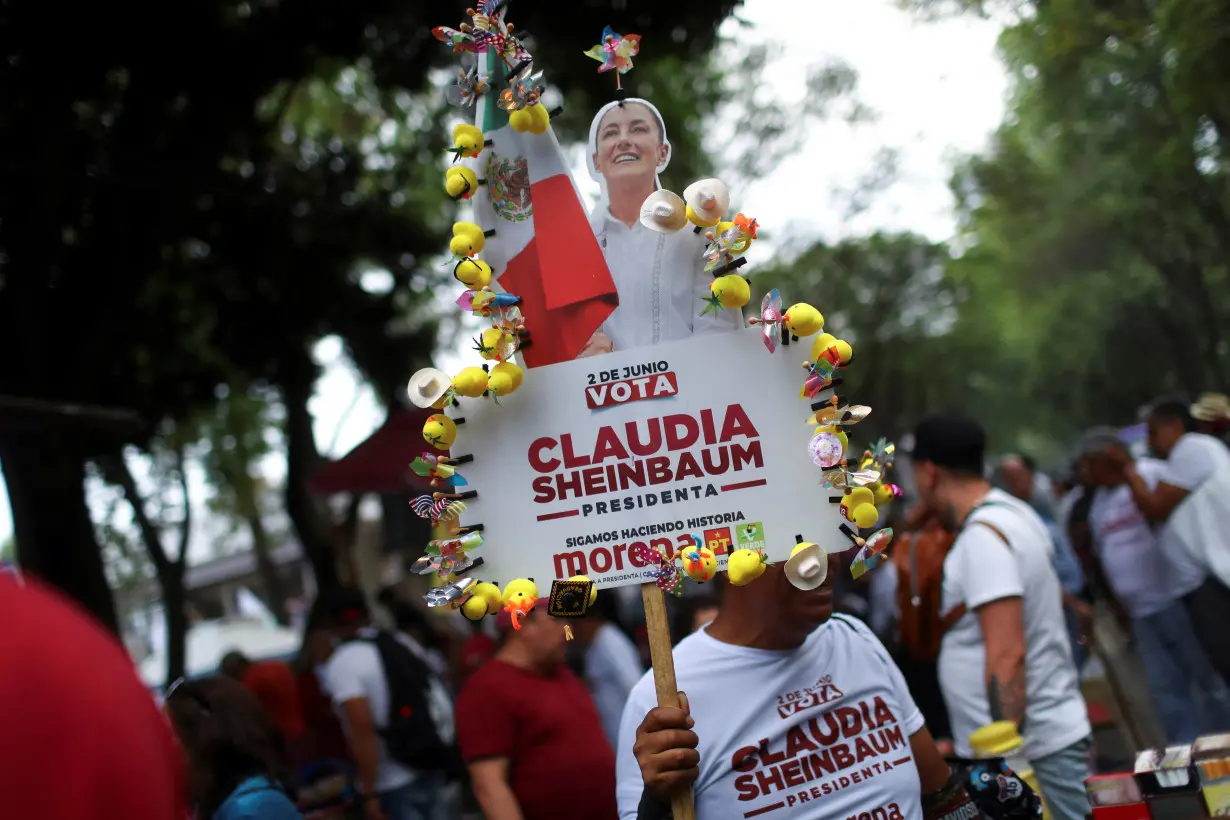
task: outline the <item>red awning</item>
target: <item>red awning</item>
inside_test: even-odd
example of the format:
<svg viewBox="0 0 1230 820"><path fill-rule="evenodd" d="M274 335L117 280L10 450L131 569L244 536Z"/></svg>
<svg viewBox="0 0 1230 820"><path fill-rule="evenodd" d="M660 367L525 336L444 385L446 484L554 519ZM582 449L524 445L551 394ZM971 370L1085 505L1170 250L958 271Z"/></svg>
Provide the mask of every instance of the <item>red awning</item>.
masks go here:
<svg viewBox="0 0 1230 820"><path fill-rule="evenodd" d="M430 480L414 473L409 466L416 456L430 449L422 437L422 428L427 417L434 411L415 409L391 412L389 419L369 437L340 459L323 465L310 480L310 490L317 495L415 492L430 491Z"/></svg>

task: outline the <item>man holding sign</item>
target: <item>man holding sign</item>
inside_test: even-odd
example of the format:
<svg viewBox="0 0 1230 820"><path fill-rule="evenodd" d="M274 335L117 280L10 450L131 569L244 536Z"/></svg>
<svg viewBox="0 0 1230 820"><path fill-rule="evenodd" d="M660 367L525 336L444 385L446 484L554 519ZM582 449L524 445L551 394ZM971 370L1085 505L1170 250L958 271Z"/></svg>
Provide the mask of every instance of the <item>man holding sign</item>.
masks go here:
<svg viewBox="0 0 1230 820"><path fill-rule="evenodd" d="M831 554L824 582L808 592L794 587L780 564L771 566L759 580L742 587L727 583L717 618L675 647L674 658L682 708L657 707L652 676L647 674L632 692L623 717L617 761L617 794L621 820L669 818L671 798L691 786L695 789L696 816L705 820L737 820L759 816L787 816L795 820L848 817L868 813L884 818L939 818L976 816L959 782L953 781L896 666L870 630L858 620L832 614L833 586L839 563Z"/></svg>

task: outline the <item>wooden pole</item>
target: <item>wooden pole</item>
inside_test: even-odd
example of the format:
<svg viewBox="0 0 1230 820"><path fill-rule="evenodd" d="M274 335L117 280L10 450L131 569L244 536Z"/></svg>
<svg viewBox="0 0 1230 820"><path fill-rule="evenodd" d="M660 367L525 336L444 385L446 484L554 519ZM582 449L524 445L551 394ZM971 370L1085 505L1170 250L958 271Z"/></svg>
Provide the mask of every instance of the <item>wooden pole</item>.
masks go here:
<svg viewBox="0 0 1230 820"><path fill-rule="evenodd" d="M642 594L657 700L660 707L679 708L678 686L673 662L672 645L663 591L656 583L642 584ZM673 820L695 820L695 811L692 791L689 789L674 796L671 801Z"/></svg>

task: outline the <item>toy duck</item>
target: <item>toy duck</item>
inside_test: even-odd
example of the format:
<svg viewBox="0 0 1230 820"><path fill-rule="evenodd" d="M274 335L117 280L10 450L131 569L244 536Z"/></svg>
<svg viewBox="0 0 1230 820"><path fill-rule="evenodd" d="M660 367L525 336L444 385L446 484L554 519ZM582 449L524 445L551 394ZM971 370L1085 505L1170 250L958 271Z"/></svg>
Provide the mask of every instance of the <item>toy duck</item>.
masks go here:
<svg viewBox="0 0 1230 820"><path fill-rule="evenodd" d="M681 558L683 571L692 580L698 582L704 582L712 580L717 571L717 560L713 550L707 547L694 545L686 548L682 551Z"/></svg>
<svg viewBox="0 0 1230 820"><path fill-rule="evenodd" d="M459 260L454 268L453 275L459 282L471 290L478 291L489 287L493 277L493 272L491 268L485 261L468 257Z"/></svg>
<svg viewBox="0 0 1230 820"><path fill-rule="evenodd" d="M486 236L493 235L494 231L484 232L480 226L471 222L458 222L453 225L453 236L450 241L450 252L457 257L472 257L484 250Z"/></svg>
<svg viewBox="0 0 1230 820"><path fill-rule="evenodd" d="M874 503L875 497L873 491L864 486L850 488L844 495L840 504L841 513L844 518L862 529L872 528L877 524L879 515Z"/></svg>
<svg viewBox="0 0 1230 820"><path fill-rule="evenodd" d="M485 180L480 180L472 169L465 166L451 166L446 170L445 183L445 189L451 199L456 200L469 200L478 190L480 184L485 184Z"/></svg>
<svg viewBox="0 0 1230 820"><path fill-rule="evenodd" d="M744 548L735 551L729 558L727 568L728 580L735 586L743 586L753 581L763 575L767 568L767 559L762 551Z"/></svg>
<svg viewBox="0 0 1230 820"><path fill-rule="evenodd" d="M480 621L485 615L497 615L502 608L503 602L501 591L495 584L487 582L480 582L472 589L470 597L464 602L461 609L462 613L469 621Z"/></svg>
<svg viewBox="0 0 1230 820"><path fill-rule="evenodd" d="M502 600L504 610L510 613L513 627L519 630L521 626L521 621L534 607L538 598L538 589L533 579L516 579L508 584L503 591Z"/></svg>
<svg viewBox="0 0 1230 820"><path fill-rule="evenodd" d="M823 329L824 321L823 315L814 307L805 303L796 303L784 311L782 321L783 330L788 331L795 340L816 334Z"/></svg>
<svg viewBox="0 0 1230 820"><path fill-rule="evenodd" d="M849 364L852 357L852 348L848 343L828 333L823 333L814 340L811 352L812 361L823 358L829 349L836 348L837 354L836 364L843 367Z"/></svg>
<svg viewBox="0 0 1230 820"><path fill-rule="evenodd" d="M520 387L523 380L523 371L514 363L507 361L497 364L492 368L488 377L488 389L491 394L498 397L506 396L514 392Z"/></svg>
<svg viewBox="0 0 1230 820"><path fill-rule="evenodd" d="M423 431L423 437L431 446L438 450L448 450L456 440L457 430L455 422L446 415L437 413L428 417L424 424Z"/></svg>
<svg viewBox="0 0 1230 820"><path fill-rule="evenodd" d="M707 303L701 315L711 312L716 313L719 308L730 309L742 309L750 300L750 283L742 276L732 273L715 278L710 284L710 297L703 300Z"/></svg>

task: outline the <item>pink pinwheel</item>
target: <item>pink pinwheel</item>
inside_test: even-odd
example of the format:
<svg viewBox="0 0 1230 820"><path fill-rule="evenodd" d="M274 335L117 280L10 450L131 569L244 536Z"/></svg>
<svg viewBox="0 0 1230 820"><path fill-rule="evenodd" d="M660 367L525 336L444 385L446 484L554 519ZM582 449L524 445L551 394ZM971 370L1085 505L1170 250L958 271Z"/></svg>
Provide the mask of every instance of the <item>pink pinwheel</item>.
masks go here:
<svg viewBox="0 0 1230 820"><path fill-rule="evenodd" d="M429 520L434 524L438 524L442 520L453 520L460 517L468 506L462 501L428 495L421 495L411 500L410 505L420 517Z"/></svg>
<svg viewBox="0 0 1230 820"><path fill-rule="evenodd" d="M764 344L770 353L774 353L780 341L781 335L781 328L784 317L782 307L782 301L778 291L775 287L767 293L762 301L760 317L749 319L750 324L763 324Z"/></svg>

